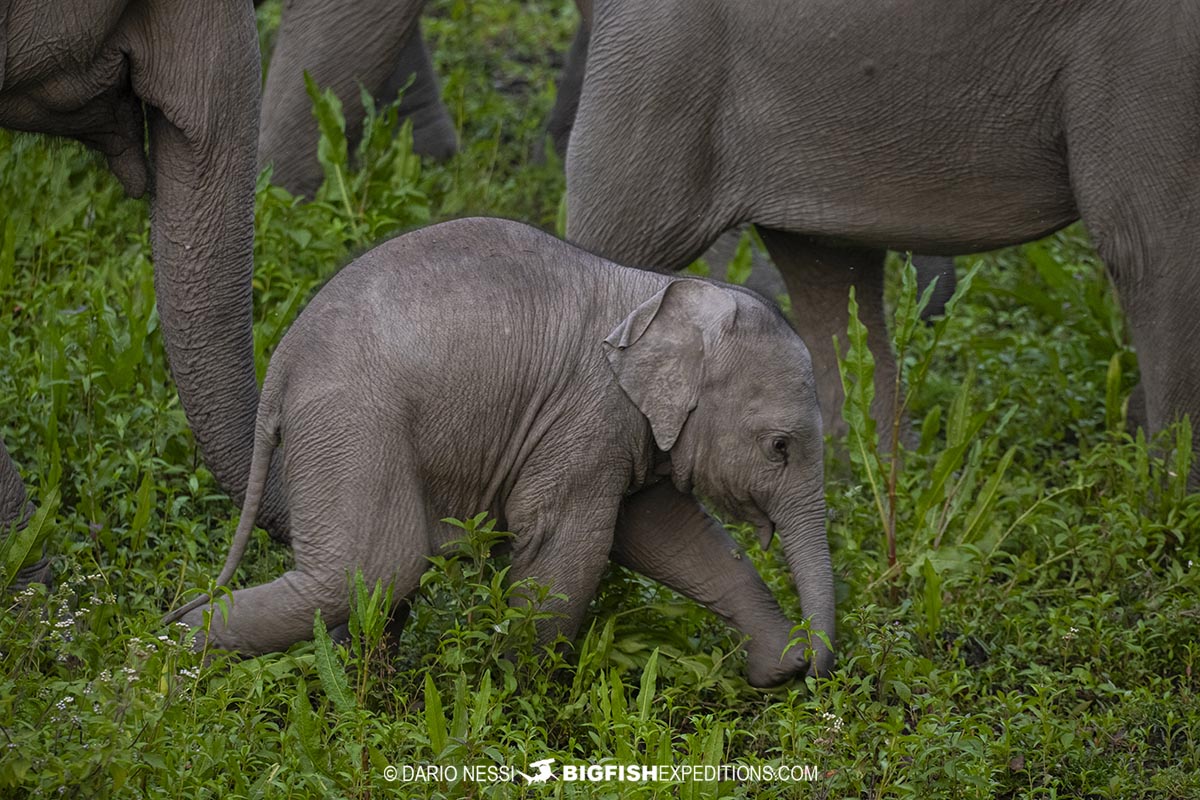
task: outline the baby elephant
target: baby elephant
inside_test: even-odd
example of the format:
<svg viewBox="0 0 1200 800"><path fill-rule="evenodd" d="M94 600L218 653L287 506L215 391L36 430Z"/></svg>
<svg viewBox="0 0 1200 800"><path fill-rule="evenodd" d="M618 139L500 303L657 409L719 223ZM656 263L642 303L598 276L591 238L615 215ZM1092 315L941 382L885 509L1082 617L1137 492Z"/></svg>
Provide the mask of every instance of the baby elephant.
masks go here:
<svg viewBox="0 0 1200 800"><path fill-rule="evenodd" d="M735 287L621 267L517 222L476 218L434 225L386 242L346 267L321 290L284 337L268 369L259 406L251 476L242 515L219 584L231 580L253 526L273 450L281 441L296 567L271 583L234 591L227 621L213 614L210 644L248 654L279 650L310 636L316 609L331 627L349 619L348 577L361 568L367 583L391 582L398 598L412 594L431 556L460 532L438 520L487 510L513 533L511 575L533 577L569 599L548 601L555 615L537 629L543 642L575 635L609 557L702 603L748 637L748 681L756 686L778 685L800 672L828 673L833 653L819 637L786 653L791 625L737 543L701 507L693 491L727 515L755 524L766 547L777 529L811 630L834 639L834 590L825 526L821 423L809 353L783 317L755 294ZM203 596L170 616L199 628Z"/></svg>

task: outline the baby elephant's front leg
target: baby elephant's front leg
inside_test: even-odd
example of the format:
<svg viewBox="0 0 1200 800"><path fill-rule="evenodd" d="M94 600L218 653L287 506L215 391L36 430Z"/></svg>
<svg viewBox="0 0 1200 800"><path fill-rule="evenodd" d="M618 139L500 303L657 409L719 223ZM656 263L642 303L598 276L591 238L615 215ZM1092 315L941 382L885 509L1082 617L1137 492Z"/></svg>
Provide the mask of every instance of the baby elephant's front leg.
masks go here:
<svg viewBox="0 0 1200 800"><path fill-rule="evenodd" d="M515 520L510 511L509 520L515 533L511 577L515 581L530 578L549 589L550 593L566 595L565 599L550 597L541 607L554 616L537 621L538 641L543 645L553 642L560 634L569 640L575 637L608 563L620 496L595 503L581 497L551 517L544 510L526 524L522 514ZM525 592L516 592L513 598L514 604L528 602Z"/></svg>
<svg viewBox="0 0 1200 800"><path fill-rule="evenodd" d="M748 682L755 687L775 687L804 672L808 667L803 647L794 647L784 654L792 625L743 551L718 522L704 511L696 499L665 481L628 498L622 506L615 535L613 557L618 563L664 584L711 610L747 637Z"/></svg>

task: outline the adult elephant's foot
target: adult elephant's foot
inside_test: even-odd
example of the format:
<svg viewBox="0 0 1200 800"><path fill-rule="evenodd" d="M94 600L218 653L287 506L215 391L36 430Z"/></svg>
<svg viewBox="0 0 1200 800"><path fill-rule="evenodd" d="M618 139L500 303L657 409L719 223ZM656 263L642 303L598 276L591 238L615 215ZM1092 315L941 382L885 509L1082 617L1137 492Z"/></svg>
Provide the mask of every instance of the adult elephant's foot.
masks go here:
<svg viewBox="0 0 1200 800"><path fill-rule="evenodd" d="M458 151L457 133L453 123L444 107L440 105L424 113L413 115L413 153L438 161L446 161L452 158Z"/></svg>
<svg viewBox="0 0 1200 800"><path fill-rule="evenodd" d="M13 593L21 592L32 584L39 583L50 586L51 573L50 560L46 553L44 545L38 545L39 558L25 564L17 571L9 587L9 591ZM11 527L12 533L9 535L15 536L26 527L34 512L34 505L27 502L22 516L14 527L11 519L6 520L0 519L0 531Z"/></svg>
<svg viewBox="0 0 1200 800"><path fill-rule="evenodd" d="M50 587L51 571L49 559L43 549L43 555L38 561L30 565L23 567L17 572L9 590L15 593L22 591L32 584L40 583Z"/></svg>
<svg viewBox="0 0 1200 800"><path fill-rule="evenodd" d="M28 500L24 484L16 467L9 456L2 442L0 442L0 537L5 532L11 530L11 535L15 535L26 527L33 515L34 507ZM10 588L15 591L21 591L33 583L49 583L51 569L43 548L41 556L36 562L24 564L17 573Z"/></svg>
<svg viewBox="0 0 1200 800"><path fill-rule="evenodd" d="M13 593L21 592L32 584L40 583L50 587L51 572L50 561L42 544L36 552L42 554L34 561L28 562L17 571L9 587L9 591ZM32 514L33 507L31 503L25 517L17 527L12 530L14 536L24 528Z"/></svg>

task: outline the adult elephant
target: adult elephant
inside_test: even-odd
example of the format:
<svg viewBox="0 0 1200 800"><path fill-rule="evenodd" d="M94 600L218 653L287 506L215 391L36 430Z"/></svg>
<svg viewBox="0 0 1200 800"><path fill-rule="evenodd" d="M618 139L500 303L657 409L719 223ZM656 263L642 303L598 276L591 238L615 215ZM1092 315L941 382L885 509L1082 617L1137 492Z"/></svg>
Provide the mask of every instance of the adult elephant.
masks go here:
<svg viewBox="0 0 1200 800"><path fill-rule="evenodd" d="M895 365L885 334L881 272L885 247L954 255L1036 240L1082 217L1113 277L1139 353L1148 425L1157 430L1186 413L1200 423L1200 365L1195 348L1200 329L1194 309L1200 302L1200 134L1200 4L1187 0L1102 0L1080 4L1017 0L999 5L987 0L845 0L796 3L785 0L596 0L588 67L567 159L568 238L616 261L678 269L734 224L755 222L788 286L797 324L813 355L826 425L836 422L842 399L831 336L845 331L847 291L854 286L877 362L875 414L890 418ZM1196 437L1191 482L1200 483L1200 440Z"/></svg>
<svg viewBox="0 0 1200 800"><path fill-rule="evenodd" d="M458 147L455 126L441 98L440 88L418 21L426 0L291 0L284 9L265 81L259 144L259 165L273 167L272 181L298 195L313 195L324 177L317 159L318 131L303 77L306 70L318 85L333 90L342 101L348 139L353 142L360 139L365 118L359 87L363 87L380 103L392 102L404 87L400 108L401 116L412 120L414 152L440 159L451 157ZM580 25L560 77L558 98L546 127L560 154L564 153L583 76L589 31L585 22ZM577 0L582 19L587 19L589 0Z"/></svg>
<svg viewBox="0 0 1200 800"><path fill-rule="evenodd" d="M318 84L332 89L342 101L348 137L354 142L361 136L365 115L358 86L363 85L379 103L393 102L404 86L399 113L413 122L413 151L438 159L449 158L457 149L456 129L441 98L440 89L418 21L426 0L294 0L285 6L265 84L259 144L259 167L273 166L272 181L297 195L313 195L324 177L315 153L319 136L303 78L306 69ZM586 68L593 0L575 0L580 19L557 84L556 100L545 127L557 153L564 157L575 117ZM952 258L917 256L915 260L922 288L935 277L939 280L929 313L937 314L954 289L954 267ZM771 300L780 277L765 258L756 260L752 281ZM726 236L704 256L722 276L738 237Z"/></svg>
<svg viewBox="0 0 1200 800"><path fill-rule="evenodd" d="M240 503L248 474L257 396L252 343L253 202L256 171L255 148L259 90L259 60L254 18L249 0L85 1L0 0L0 127L74 138L106 155L109 166L131 197L151 196L151 238L160 326L174 379L203 458L223 487ZM0 445L0 531L25 524L31 511L22 481L6 451ZM268 525L277 533L287 526L281 494L274 488ZM22 580L41 579L46 572L44 560L22 571Z"/></svg>

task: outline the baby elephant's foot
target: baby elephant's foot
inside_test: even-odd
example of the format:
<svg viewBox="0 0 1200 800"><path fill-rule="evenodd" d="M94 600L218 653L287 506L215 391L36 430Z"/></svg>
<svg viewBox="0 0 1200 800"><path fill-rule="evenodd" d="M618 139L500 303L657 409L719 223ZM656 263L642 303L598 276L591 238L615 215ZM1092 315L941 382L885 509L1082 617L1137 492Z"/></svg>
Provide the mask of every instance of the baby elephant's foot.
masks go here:
<svg viewBox="0 0 1200 800"><path fill-rule="evenodd" d="M210 606L205 606L187 613L179 620L177 624L185 625L192 634L192 652L203 652L206 648L211 649L216 643L210 644L208 633L205 629L204 614L209 610ZM219 619L220 611L212 607L212 613L214 621Z"/></svg>

